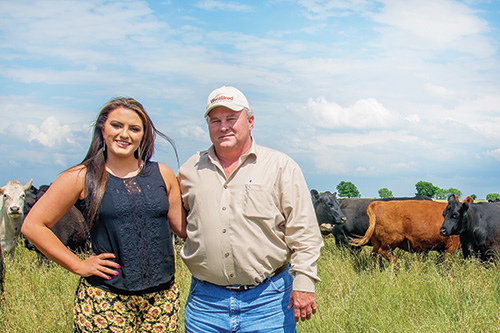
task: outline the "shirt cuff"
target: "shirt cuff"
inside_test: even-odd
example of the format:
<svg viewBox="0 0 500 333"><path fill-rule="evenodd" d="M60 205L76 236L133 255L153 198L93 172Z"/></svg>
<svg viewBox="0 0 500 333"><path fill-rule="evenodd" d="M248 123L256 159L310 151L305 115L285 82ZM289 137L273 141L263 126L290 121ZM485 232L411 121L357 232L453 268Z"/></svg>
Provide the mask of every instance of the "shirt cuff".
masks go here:
<svg viewBox="0 0 500 333"><path fill-rule="evenodd" d="M314 280L308 276L300 273L296 273L293 283L293 290L295 291L310 292L314 293L315 291L315 280Z"/></svg>

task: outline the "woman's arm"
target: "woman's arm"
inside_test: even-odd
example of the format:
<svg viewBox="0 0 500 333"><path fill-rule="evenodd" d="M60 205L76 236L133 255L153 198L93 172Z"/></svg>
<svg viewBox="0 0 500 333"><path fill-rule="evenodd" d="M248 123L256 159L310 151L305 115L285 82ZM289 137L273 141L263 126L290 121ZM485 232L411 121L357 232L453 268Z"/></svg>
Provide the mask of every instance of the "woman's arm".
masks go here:
<svg viewBox="0 0 500 333"><path fill-rule="evenodd" d="M158 163L162 177L166 185L169 204L168 218L170 223L171 230L176 233L179 237L183 238L187 238L186 227L186 213L182 205L182 202L179 185L176 177L174 173L166 164Z"/></svg>
<svg viewBox="0 0 500 333"><path fill-rule="evenodd" d="M47 191L37 202L30 211L23 223L21 230L27 239L32 243L47 257L72 272L81 276L85 276L96 275L105 278L110 278L110 275L115 275L118 273L109 267L117 268L118 264L105 259L114 258L114 254L109 253L105 253L82 260L63 245L61 241L54 235L50 229L75 203L78 198L83 198L84 194L84 185L85 171L83 166L76 166L62 173L51 185Z"/></svg>

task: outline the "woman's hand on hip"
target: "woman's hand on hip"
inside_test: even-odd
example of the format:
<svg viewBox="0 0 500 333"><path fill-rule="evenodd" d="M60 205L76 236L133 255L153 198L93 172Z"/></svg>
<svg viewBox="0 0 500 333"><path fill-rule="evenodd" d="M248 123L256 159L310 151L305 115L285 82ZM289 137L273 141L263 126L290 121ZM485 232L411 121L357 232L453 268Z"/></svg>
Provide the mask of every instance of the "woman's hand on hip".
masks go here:
<svg viewBox="0 0 500 333"><path fill-rule="evenodd" d="M98 255L93 255L84 260L81 261L77 270L75 273L83 277L87 277L93 275L101 277L105 279L110 279L114 276L120 274L115 270L120 268L120 265L115 262L107 259L114 259L116 256L112 253L102 253Z"/></svg>

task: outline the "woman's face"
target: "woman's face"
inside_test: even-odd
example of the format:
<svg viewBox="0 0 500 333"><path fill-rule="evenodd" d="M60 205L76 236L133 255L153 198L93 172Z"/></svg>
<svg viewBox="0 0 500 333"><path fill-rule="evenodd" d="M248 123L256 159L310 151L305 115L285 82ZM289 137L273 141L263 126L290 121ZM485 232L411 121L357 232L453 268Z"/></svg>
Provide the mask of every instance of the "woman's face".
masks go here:
<svg viewBox="0 0 500 333"><path fill-rule="evenodd" d="M119 107L109 113L106 121L101 131L106 145L107 153L109 158L110 154L120 158L133 156L134 152L138 149L144 135L143 122L136 112L123 107Z"/></svg>

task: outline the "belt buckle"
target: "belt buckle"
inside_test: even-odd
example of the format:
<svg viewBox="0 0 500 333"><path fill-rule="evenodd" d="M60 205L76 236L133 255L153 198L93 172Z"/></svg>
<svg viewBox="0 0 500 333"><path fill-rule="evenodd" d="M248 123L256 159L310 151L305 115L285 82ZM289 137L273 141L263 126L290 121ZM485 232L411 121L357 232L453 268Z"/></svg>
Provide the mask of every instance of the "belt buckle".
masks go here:
<svg viewBox="0 0 500 333"><path fill-rule="evenodd" d="M247 285L233 285L229 286L226 286L224 287L230 290L237 291L245 291L253 288L255 286Z"/></svg>

